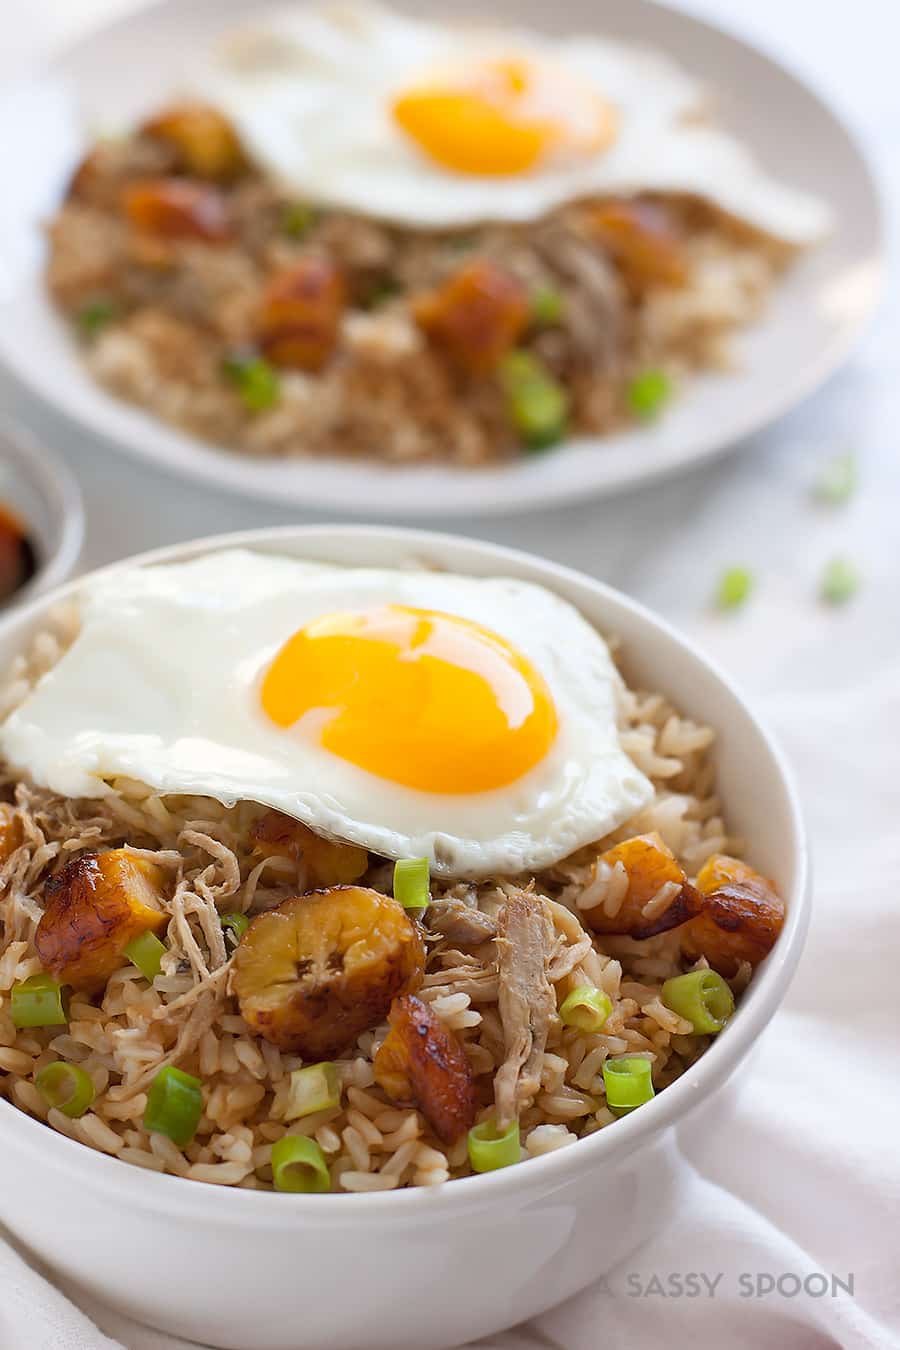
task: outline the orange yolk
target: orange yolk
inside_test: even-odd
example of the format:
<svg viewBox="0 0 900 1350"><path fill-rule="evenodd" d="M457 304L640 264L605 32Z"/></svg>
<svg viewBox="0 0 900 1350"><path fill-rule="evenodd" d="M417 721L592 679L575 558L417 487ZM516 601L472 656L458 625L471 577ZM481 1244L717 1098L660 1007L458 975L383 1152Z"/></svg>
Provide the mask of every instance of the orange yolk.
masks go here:
<svg viewBox="0 0 900 1350"><path fill-rule="evenodd" d="M519 59L486 62L473 71L453 73L400 94L393 103L393 116L400 127L435 161L460 173L491 176L515 175L529 170L552 153L591 154L607 148L615 137L616 120L613 108L570 72Z"/></svg>
<svg viewBox="0 0 900 1350"><path fill-rule="evenodd" d="M308 718L300 728L332 753L382 779L430 793L453 794L475 793L502 787L523 776L545 756L557 733L557 716L549 690L537 670L505 640L477 623L441 612L391 605L371 610L328 614L295 633L279 650L263 678L261 696L264 713L281 728L288 728Z"/></svg>

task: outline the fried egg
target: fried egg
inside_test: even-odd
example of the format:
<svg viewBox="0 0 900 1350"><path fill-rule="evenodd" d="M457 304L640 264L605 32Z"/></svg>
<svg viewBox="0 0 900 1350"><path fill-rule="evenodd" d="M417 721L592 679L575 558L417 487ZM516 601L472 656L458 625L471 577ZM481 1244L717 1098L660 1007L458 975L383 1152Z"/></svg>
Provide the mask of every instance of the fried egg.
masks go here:
<svg viewBox="0 0 900 1350"><path fill-rule="evenodd" d="M529 31L412 19L370 3L350 1L277 10L268 21L233 34L196 73L195 85L229 117L256 160L293 192L312 201L415 227L451 228L491 221L532 221L565 202L589 196L654 192L697 195L763 231L792 244L810 243L828 227L825 205L770 178L737 140L709 124L707 90L669 59L651 50L591 35L556 39Z"/></svg>
<svg viewBox="0 0 900 1350"><path fill-rule="evenodd" d="M234 549L171 565L115 570L88 583L81 598L80 631L74 643L0 728L0 754L39 785L71 797L103 797L119 775L138 780L161 792L210 796L229 806L244 799L282 810L325 836L351 841L388 858L427 856L438 875L474 877L540 868L607 834L650 803L654 789L620 746L617 718L622 685L604 640L571 606L540 586L509 579L478 579L445 573L336 567Z"/></svg>

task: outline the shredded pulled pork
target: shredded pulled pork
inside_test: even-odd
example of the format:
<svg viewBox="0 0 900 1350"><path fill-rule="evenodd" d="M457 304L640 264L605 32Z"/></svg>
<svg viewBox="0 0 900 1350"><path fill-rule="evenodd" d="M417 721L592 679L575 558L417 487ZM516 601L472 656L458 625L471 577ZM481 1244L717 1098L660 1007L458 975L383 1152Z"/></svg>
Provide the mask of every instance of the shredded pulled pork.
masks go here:
<svg viewBox="0 0 900 1350"><path fill-rule="evenodd" d="M494 1084L498 1127L503 1130L516 1118L522 1105L533 1098L539 1087L542 1062L551 1020L556 1010L555 994L547 973L549 961L556 948L555 933L548 904L542 897L524 889L513 893L499 915L496 943L498 958L499 995L498 1003L505 1044L505 1058L495 1077Z"/></svg>
<svg viewBox="0 0 900 1350"><path fill-rule="evenodd" d="M445 938L454 945L473 946L493 939L497 932L497 925L491 917L477 908L475 902L469 904L459 897L450 896L433 901L427 913L426 922L428 930Z"/></svg>

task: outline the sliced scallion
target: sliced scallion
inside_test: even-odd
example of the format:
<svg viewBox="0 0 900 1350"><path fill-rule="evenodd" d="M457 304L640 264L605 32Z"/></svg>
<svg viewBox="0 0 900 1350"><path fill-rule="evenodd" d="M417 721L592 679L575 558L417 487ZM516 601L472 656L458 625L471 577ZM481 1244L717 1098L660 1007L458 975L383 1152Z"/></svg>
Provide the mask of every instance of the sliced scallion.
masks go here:
<svg viewBox="0 0 900 1350"><path fill-rule="evenodd" d="M280 396L280 381L277 372L263 357L253 354L246 355L239 353L226 358L223 364L224 373L235 387L246 409L251 412L263 412L276 405Z"/></svg>
<svg viewBox="0 0 900 1350"><path fill-rule="evenodd" d="M341 1088L336 1065L332 1062L322 1062L292 1071L287 1104L284 1114L285 1119L293 1120L339 1106L341 1098Z"/></svg>
<svg viewBox="0 0 900 1350"><path fill-rule="evenodd" d="M35 1078L35 1085L50 1107L58 1110L69 1118L75 1119L83 1115L91 1105L95 1096L94 1084L89 1074L80 1066L63 1061L54 1061L39 1071Z"/></svg>
<svg viewBox="0 0 900 1350"><path fill-rule="evenodd" d="M648 369L635 376L628 387L626 396L629 407L633 415L640 420L649 421L657 417L671 397L673 391L670 377L662 369Z"/></svg>
<svg viewBox="0 0 900 1350"><path fill-rule="evenodd" d="M716 605L723 610L734 610L741 607L748 599L753 588L753 575L745 566L733 566L726 569L720 576L716 590Z"/></svg>
<svg viewBox="0 0 900 1350"><path fill-rule="evenodd" d="M843 604L850 600L857 591L861 583L861 576L856 566L846 558L834 558L827 564L822 575L821 588L821 598L829 604L838 605Z"/></svg>
<svg viewBox="0 0 900 1350"><path fill-rule="evenodd" d="M393 897L406 909L423 909L430 904L430 871L428 858L398 860L395 864L393 876Z"/></svg>
<svg viewBox="0 0 900 1350"><path fill-rule="evenodd" d="M278 1191L300 1193L323 1193L331 1189L331 1181L328 1167L321 1147L309 1137L285 1135L273 1145L271 1159L274 1187Z"/></svg>
<svg viewBox="0 0 900 1350"><path fill-rule="evenodd" d="M150 1085L143 1120L144 1127L148 1132L161 1134L169 1138L180 1148L190 1143L195 1134L202 1110L202 1085L200 1080L169 1064L159 1071Z"/></svg>
<svg viewBox="0 0 900 1350"><path fill-rule="evenodd" d="M236 946L240 941L250 925L250 919L244 914L240 912L230 912L220 915L220 922L224 931L231 934Z"/></svg>
<svg viewBox="0 0 900 1350"><path fill-rule="evenodd" d="M559 1009L560 1017L564 1025L571 1026L589 1034L600 1032L612 1012L612 1002L602 990L589 986L579 986L567 995Z"/></svg>
<svg viewBox="0 0 900 1350"><path fill-rule="evenodd" d="M850 499L857 490L859 475L857 457L851 452L846 452L832 458L822 469L814 485L814 495L819 501L832 505L841 505Z"/></svg>
<svg viewBox="0 0 900 1350"><path fill-rule="evenodd" d="M691 1022L695 1034L716 1034L721 1030L734 1011L734 998L730 988L721 975L710 969L692 971L669 979L662 985L661 998L664 1005L681 1017Z"/></svg>
<svg viewBox="0 0 900 1350"><path fill-rule="evenodd" d="M648 1101L655 1095L652 1080L652 1066L650 1060L636 1056L624 1056L605 1060L603 1067L603 1073L607 1104L611 1110L621 1113L632 1110Z"/></svg>
<svg viewBox="0 0 900 1350"><path fill-rule="evenodd" d="M494 1120L486 1120L469 1130L467 1140L469 1159L474 1171L481 1173L502 1168L519 1162L521 1156L519 1120L514 1121L503 1131L499 1133Z"/></svg>
<svg viewBox="0 0 900 1350"><path fill-rule="evenodd" d="M12 1021L17 1028L29 1028L64 1025L68 1022L68 1015L63 987L47 973L39 973L12 986L10 1000Z"/></svg>
<svg viewBox="0 0 900 1350"><path fill-rule="evenodd" d="M131 941L124 949L124 953L150 983L160 974L162 958L167 950L165 944L154 934L147 931Z"/></svg>

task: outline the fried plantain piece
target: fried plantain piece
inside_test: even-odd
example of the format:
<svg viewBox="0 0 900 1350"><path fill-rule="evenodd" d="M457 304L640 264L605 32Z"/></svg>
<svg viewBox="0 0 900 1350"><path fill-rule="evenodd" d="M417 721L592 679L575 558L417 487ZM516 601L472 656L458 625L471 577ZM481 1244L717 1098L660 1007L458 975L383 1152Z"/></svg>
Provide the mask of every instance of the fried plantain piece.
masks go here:
<svg viewBox="0 0 900 1350"><path fill-rule="evenodd" d="M711 967L726 976L734 976L743 960L757 966L773 947L784 925L785 907L773 884L745 862L722 854L714 854L706 862L697 877L697 887L702 899L702 911L685 925L682 938L682 951L690 960L704 956Z"/></svg>
<svg viewBox="0 0 900 1350"><path fill-rule="evenodd" d="M101 988L114 971L124 964L124 948L144 932L156 932L167 924L168 915L163 906L164 876L158 867L119 848L101 854L87 853L71 861L45 885L45 910L35 933L35 947L44 967L62 983L90 991Z"/></svg>
<svg viewBox="0 0 900 1350"><path fill-rule="evenodd" d="M254 852L259 856L278 856L305 863L309 880L315 887L326 887L349 884L361 878L369 867L367 850L349 843L338 842L323 838L295 819L276 810L272 810L259 817L252 829Z"/></svg>
<svg viewBox="0 0 900 1350"><path fill-rule="evenodd" d="M475 260L465 265L434 291L419 297L414 306L415 320L432 343L458 369L471 376L490 375L515 345L529 324L531 313L529 292L521 281L496 263L486 260Z"/></svg>
<svg viewBox="0 0 900 1350"><path fill-rule="evenodd" d="M398 902L365 887L338 886L289 899L255 919L244 935L233 958L233 986L243 1017L256 1033L281 1048L314 1059L326 1059L344 1050L362 1033L384 1019L395 996L419 986L426 960L422 936Z"/></svg>
<svg viewBox="0 0 900 1350"><path fill-rule="evenodd" d="M230 122L215 108L202 102L184 101L166 107L144 123L142 130L144 134L162 141L175 151L178 168L206 180L218 182L229 182L247 168L247 161L239 138Z"/></svg>
<svg viewBox="0 0 900 1350"><path fill-rule="evenodd" d="M617 845L601 855L601 861L612 867L621 862L628 876L628 887L624 900L615 914L607 914L602 904L581 913L581 918L593 931L630 936L636 939L645 939L678 926L699 912L701 903L698 893L690 883L675 856L656 831L633 837ZM674 883L678 888L661 912L645 917L643 910L666 883Z"/></svg>
<svg viewBox="0 0 900 1350"><path fill-rule="evenodd" d="M452 1144L470 1129L475 1120L476 1100L472 1070L462 1045L429 1007L417 997L407 994L394 999L388 1018L391 1030L374 1058L375 1079L392 1100L415 1106L422 1111L437 1135L444 1143Z"/></svg>
<svg viewBox="0 0 900 1350"><path fill-rule="evenodd" d="M346 302L346 286L342 272L330 259L310 254L273 278L265 293L258 318L256 338L265 357L278 367L318 372L327 364L337 344L341 320Z"/></svg>
<svg viewBox="0 0 900 1350"><path fill-rule="evenodd" d="M130 224L142 234L165 240L196 240L216 244L224 243L230 238L231 230L226 201L219 189L210 184L193 182L173 177L146 179L126 188L122 197L124 213Z"/></svg>

